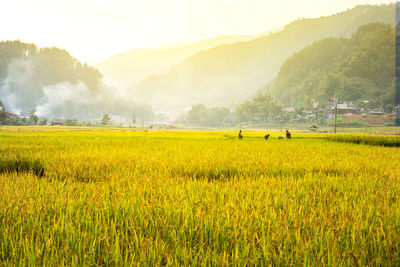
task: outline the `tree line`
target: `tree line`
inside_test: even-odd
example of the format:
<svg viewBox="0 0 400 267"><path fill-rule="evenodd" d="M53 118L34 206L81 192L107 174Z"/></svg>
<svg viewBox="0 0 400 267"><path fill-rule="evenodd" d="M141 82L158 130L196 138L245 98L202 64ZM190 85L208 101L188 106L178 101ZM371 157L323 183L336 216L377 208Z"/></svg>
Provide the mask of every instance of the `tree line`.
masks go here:
<svg viewBox="0 0 400 267"><path fill-rule="evenodd" d="M274 117L280 114L281 106L274 100L270 94L266 93L260 93L252 99L238 105L233 109L226 107L207 107L202 104L195 105L188 111L186 115L178 119L178 122L193 126L206 127L229 127L234 126L240 123L257 123Z"/></svg>

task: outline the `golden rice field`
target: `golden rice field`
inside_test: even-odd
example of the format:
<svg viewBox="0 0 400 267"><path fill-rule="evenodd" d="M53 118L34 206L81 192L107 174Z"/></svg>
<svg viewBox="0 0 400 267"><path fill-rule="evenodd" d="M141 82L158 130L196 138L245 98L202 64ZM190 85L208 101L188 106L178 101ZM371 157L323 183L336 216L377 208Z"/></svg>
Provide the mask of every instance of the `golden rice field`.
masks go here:
<svg viewBox="0 0 400 267"><path fill-rule="evenodd" d="M329 136L298 134L291 140L278 140L275 133L268 142L263 139L263 133L246 133L243 141L237 140L237 132L137 132L130 130L98 130L79 128L44 128L2 127L0 133L0 265L123 266L133 265L148 266L175 265L184 266L210 265L217 266L277 266L325 266L400 266L400 147L378 145L400 141L389 137L368 137L363 144L363 136L342 135L340 140Z"/></svg>

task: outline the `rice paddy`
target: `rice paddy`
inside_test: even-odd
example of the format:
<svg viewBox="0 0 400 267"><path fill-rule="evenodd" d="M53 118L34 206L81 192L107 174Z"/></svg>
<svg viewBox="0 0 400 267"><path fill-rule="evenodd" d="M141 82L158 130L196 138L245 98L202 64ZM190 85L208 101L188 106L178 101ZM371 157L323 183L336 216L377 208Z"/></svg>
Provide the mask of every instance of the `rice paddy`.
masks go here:
<svg viewBox="0 0 400 267"><path fill-rule="evenodd" d="M176 265L188 266L207 265L222 266L267 265L344 266L400 266L400 149L395 144L399 139L381 136L343 135L335 138L330 135L293 134L293 140L279 140L274 133L267 142L261 133L244 133L244 140L239 141L235 132L170 132L166 131L142 132L115 130L95 130L80 128L5 128L0 130L0 265L53 265L84 266L99 265L112 266L135 265L147 266Z"/></svg>

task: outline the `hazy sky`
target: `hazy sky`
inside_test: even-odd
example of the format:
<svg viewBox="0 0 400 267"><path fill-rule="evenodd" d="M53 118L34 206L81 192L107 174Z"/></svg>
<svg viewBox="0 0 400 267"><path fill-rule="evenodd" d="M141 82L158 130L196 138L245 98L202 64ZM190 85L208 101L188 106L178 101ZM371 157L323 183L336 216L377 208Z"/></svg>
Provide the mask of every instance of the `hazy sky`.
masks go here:
<svg viewBox="0 0 400 267"><path fill-rule="evenodd" d="M66 49L75 57L90 64L97 63L114 54L123 52L132 48L147 47L157 47L164 44L176 42L189 42L224 34L254 34L281 27L293 20L302 17L318 17L324 15L328 15L351 8L359 4L379 4L395 2L392 0L0 0L0 40L12 40L19 39L26 42L32 42L42 46L55 46Z"/></svg>

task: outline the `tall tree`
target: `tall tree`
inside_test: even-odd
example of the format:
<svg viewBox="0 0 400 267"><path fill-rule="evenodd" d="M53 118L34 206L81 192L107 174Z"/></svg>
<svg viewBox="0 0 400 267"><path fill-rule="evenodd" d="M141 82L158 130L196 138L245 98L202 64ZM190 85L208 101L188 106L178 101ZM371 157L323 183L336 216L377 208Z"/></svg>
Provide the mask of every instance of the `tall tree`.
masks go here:
<svg viewBox="0 0 400 267"><path fill-rule="evenodd" d="M30 117L29 120L30 120L32 124L37 125L39 120L38 116L34 114L36 113L35 109L32 109L30 113Z"/></svg>
<svg viewBox="0 0 400 267"><path fill-rule="evenodd" d="M136 115L134 113L132 116L132 124L133 122L135 128L136 125L136 121L137 123L136 119Z"/></svg>
<svg viewBox="0 0 400 267"><path fill-rule="evenodd" d="M270 94L260 94L251 100L245 102L237 106L236 111L237 115L241 123L248 122L259 122L260 120L264 120L273 116L279 114L281 108L275 101Z"/></svg>
<svg viewBox="0 0 400 267"><path fill-rule="evenodd" d="M108 114L104 114L102 118L101 124L102 123L104 125L109 125L111 123L111 119L109 115Z"/></svg>

